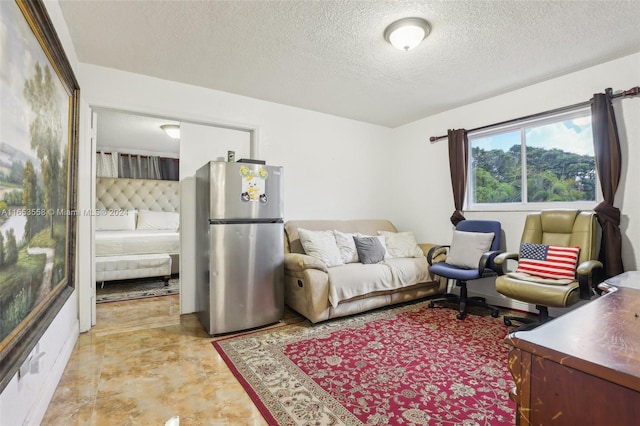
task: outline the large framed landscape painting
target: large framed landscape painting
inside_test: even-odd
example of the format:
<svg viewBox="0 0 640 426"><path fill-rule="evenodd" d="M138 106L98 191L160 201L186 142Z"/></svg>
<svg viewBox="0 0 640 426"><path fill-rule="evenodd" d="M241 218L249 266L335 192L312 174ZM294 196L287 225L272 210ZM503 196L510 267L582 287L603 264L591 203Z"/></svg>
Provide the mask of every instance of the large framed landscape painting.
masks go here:
<svg viewBox="0 0 640 426"><path fill-rule="evenodd" d="M2 0L0 6L0 295L0 393L16 374L29 374L26 360L47 328L73 292L75 275L76 202L79 86L42 1Z"/></svg>

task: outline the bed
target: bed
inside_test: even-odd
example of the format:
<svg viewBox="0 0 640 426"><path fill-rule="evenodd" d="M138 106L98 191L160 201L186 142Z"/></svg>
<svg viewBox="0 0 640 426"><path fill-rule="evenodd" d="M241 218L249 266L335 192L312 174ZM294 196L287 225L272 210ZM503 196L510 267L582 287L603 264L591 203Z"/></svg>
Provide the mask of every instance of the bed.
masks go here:
<svg viewBox="0 0 640 426"><path fill-rule="evenodd" d="M96 181L96 210L95 227L96 281L100 282L150 277L162 277L167 283L170 276L179 272L179 183L175 181L98 177Z"/></svg>

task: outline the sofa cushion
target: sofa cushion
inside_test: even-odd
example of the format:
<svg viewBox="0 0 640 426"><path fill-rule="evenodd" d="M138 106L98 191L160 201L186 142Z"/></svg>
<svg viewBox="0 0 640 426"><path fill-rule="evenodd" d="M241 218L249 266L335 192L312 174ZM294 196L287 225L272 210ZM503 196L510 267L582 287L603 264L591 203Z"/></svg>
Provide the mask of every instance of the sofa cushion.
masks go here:
<svg viewBox="0 0 640 426"><path fill-rule="evenodd" d="M424 253L418 245L414 235L412 232L398 232L378 231L378 234L385 237L385 244L390 257L394 258L413 257L424 257Z"/></svg>
<svg viewBox="0 0 640 426"><path fill-rule="evenodd" d="M329 301L334 308L341 302L373 293L383 291L391 291L415 285L421 283L433 281L425 256L420 258L400 258L388 259L381 263L373 264L354 263L328 269L329 283Z"/></svg>
<svg viewBox="0 0 640 426"><path fill-rule="evenodd" d="M335 308L340 302L378 291L392 290L396 287L389 267L383 263L373 264L352 263L328 269L329 283L329 302Z"/></svg>
<svg viewBox="0 0 640 426"><path fill-rule="evenodd" d="M312 231L300 228L298 231L299 237L306 254L319 259L329 267L341 265L344 263L337 245L333 231Z"/></svg>
<svg viewBox="0 0 640 426"><path fill-rule="evenodd" d="M384 264L386 264L390 269L396 287L408 287L420 283L432 281L435 279L430 272L428 263L425 256L420 257L410 258L394 258L385 260Z"/></svg>
<svg viewBox="0 0 640 426"><path fill-rule="evenodd" d="M377 235L378 230L396 232L397 230L390 221L382 219L361 219L359 220L290 220L284 223L285 234L287 239L289 252L296 253L305 253L299 238L298 231L299 228L318 231L329 230L337 230L342 232L355 233L360 233L368 235Z"/></svg>

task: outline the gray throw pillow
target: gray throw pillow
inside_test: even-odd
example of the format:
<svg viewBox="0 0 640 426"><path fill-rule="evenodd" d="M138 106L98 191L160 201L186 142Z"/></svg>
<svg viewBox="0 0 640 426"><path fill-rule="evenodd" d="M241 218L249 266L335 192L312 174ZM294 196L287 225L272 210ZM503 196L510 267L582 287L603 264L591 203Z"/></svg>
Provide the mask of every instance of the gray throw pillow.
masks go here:
<svg viewBox="0 0 640 426"><path fill-rule="evenodd" d="M360 262L364 264L371 264L383 261L385 256L385 250L378 237L354 237L354 241Z"/></svg>

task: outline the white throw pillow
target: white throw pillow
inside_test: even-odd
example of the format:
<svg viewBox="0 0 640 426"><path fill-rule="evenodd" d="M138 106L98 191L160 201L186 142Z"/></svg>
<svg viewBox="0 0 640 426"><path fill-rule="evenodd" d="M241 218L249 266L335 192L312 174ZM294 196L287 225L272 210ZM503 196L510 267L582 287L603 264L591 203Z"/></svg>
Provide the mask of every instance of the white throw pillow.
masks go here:
<svg viewBox="0 0 640 426"><path fill-rule="evenodd" d="M345 263L355 263L360 261L358 255L355 243L353 237L356 235L353 233L346 233L335 230L333 230L336 242L340 252L342 258Z"/></svg>
<svg viewBox="0 0 640 426"><path fill-rule="evenodd" d="M345 264L340 253L333 231L329 230L325 231L314 231L298 228L298 234L301 242L306 254L319 259L325 263L327 267L331 267Z"/></svg>
<svg viewBox="0 0 640 426"><path fill-rule="evenodd" d="M473 269L477 269L479 264L480 259L485 252L489 251L495 235L493 232L489 233L471 232L460 231L454 230L452 242L446 257L446 263L463 268Z"/></svg>
<svg viewBox="0 0 640 426"><path fill-rule="evenodd" d="M96 230L100 231L103 230L135 230L136 224L136 210L99 210L95 219Z"/></svg>
<svg viewBox="0 0 640 426"><path fill-rule="evenodd" d="M386 247L391 257L395 258L418 257L422 257L426 255L418 245L414 235L412 232L400 232L378 231L378 234L384 236L385 238Z"/></svg>
<svg viewBox="0 0 640 426"><path fill-rule="evenodd" d="M180 217L179 213L175 212L167 212L144 210L139 210L138 215L138 220L137 229L148 230L169 230L176 231L179 229Z"/></svg>

